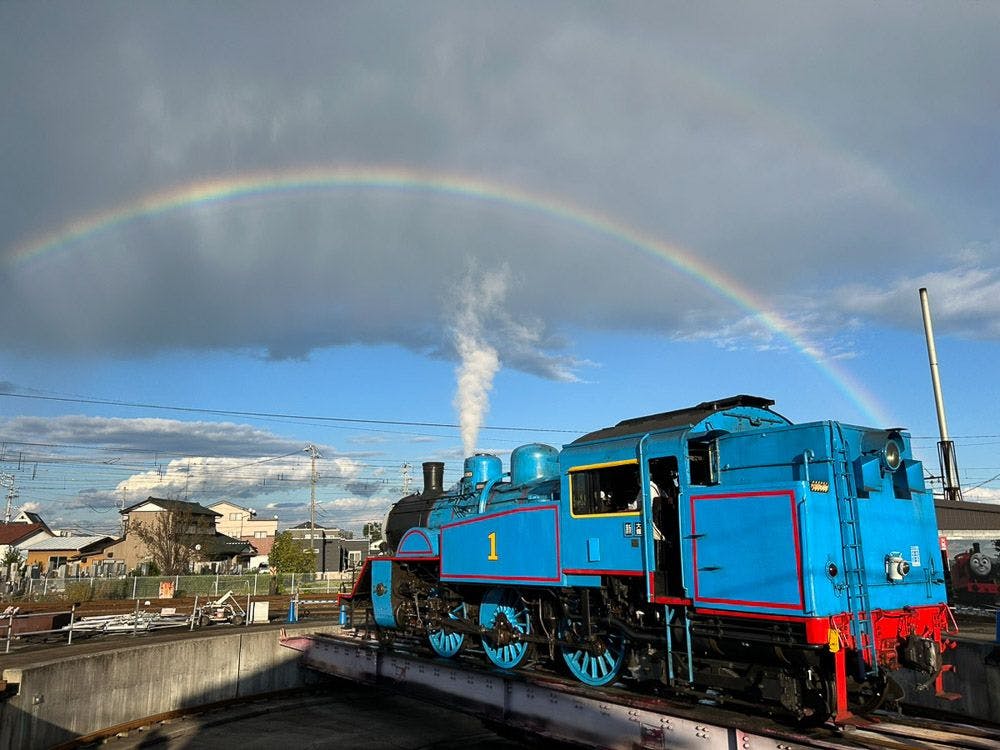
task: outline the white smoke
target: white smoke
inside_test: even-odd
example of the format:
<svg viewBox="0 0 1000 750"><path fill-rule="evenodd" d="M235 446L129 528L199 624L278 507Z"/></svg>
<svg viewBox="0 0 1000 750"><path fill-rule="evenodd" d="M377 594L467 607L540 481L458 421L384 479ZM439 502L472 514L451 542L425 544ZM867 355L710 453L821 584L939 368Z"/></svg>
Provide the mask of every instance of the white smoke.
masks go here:
<svg viewBox="0 0 1000 750"><path fill-rule="evenodd" d="M453 403L458 413L464 452L466 456L474 454L479 431L489 408L489 396L495 375L500 367L500 358L496 349L486 341L485 321L496 318L506 296L508 271L504 268L487 273L477 282L470 271L461 287L462 293L453 329L455 346L461 361L456 371L457 391Z"/></svg>

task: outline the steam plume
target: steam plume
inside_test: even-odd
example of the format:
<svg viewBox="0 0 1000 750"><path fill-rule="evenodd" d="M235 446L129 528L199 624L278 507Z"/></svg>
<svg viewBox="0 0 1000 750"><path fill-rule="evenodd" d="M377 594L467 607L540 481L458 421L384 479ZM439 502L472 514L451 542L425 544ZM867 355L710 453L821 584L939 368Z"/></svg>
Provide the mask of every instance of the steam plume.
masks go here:
<svg viewBox="0 0 1000 750"><path fill-rule="evenodd" d="M454 326L454 342L462 363L456 368L457 390L453 403L458 413L465 456L474 454L479 431L489 407L489 396L494 377L500 366L498 351L485 340L484 322L495 315L502 304L507 292L506 269L486 273L478 283L473 280L471 271L466 277Z"/></svg>

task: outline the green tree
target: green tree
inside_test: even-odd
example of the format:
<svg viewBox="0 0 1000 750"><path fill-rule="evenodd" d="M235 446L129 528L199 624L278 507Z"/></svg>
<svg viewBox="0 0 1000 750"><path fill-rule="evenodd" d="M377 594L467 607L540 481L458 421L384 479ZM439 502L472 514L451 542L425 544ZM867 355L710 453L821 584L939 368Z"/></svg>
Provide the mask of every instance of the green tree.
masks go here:
<svg viewBox="0 0 1000 750"><path fill-rule="evenodd" d="M20 565L23 561L20 551L12 546L7 549L7 550L0 561L0 565L6 572L11 564L15 564Z"/></svg>
<svg viewBox="0 0 1000 750"><path fill-rule="evenodd" d="M316 567L312 550L303 547L303 540L296 540L288 530L277 534L268 558L270 567L274 572L284 574L295 573L302 574L315 573Z"/></svg>

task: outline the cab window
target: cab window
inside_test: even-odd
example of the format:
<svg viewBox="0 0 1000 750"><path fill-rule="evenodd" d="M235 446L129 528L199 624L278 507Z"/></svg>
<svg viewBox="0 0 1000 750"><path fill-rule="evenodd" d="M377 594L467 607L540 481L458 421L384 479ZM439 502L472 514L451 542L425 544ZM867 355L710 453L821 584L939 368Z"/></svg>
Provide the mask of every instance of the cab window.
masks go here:
<svg viewBox="0 0 1000 750"><path fill-rule="evenodd" d="M689 442L688 451L689 481L691 485L704 486L710 486L718 483L718 444L716 440L693 440Z"/></svg>
<svg viewBox="0 0 1000 750"><path fill-rule="evenodd" d="M639 468L637 462L586 468L570 472L571 509L574 516L637 512L636 502L640 492Z"/></svg>

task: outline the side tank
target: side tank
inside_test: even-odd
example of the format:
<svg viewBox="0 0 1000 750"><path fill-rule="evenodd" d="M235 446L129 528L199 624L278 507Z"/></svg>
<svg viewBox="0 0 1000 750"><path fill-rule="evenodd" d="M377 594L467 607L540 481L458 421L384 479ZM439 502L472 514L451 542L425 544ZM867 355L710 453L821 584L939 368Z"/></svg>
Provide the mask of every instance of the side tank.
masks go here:
<svg viewBox="0 0 1000 750"><path fill-rule="evenodd" d="M402 498L389 511L385 524L385 538L390 552L394 553L406 532L415 527L435 529L457 519L497 511L508 505L536 502L551 502L559 497L559 450L549 445L534 443L517 447L511 454L511 472L504 474L502 459L490 454L476 454L465 459L462 480L447 491L442 487L444 463L424 462L424 488L422 492Z"/></svg>

